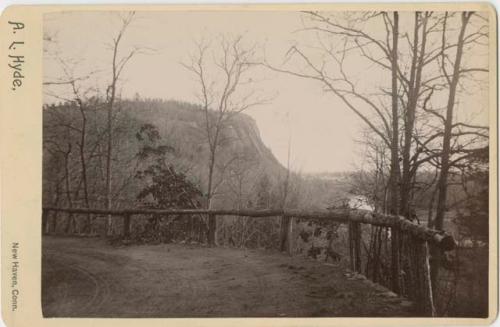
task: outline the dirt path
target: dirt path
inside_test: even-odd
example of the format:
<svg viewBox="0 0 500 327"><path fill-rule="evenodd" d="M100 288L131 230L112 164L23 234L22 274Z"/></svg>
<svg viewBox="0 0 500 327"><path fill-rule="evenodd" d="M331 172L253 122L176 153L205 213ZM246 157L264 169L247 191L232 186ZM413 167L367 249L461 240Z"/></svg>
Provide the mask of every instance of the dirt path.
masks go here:
<svg viewBox="0 0 500 327"><path fill-rule="evenodd" d="M44 317L243 317L388 316L412 316L410 303L399 298L390 296L387 290L366 280L348 277L344 268L269 251L203 247L171 244L119 247L113 247L98 239L50 237L43 236L43 263L42 304Z"/></svg>

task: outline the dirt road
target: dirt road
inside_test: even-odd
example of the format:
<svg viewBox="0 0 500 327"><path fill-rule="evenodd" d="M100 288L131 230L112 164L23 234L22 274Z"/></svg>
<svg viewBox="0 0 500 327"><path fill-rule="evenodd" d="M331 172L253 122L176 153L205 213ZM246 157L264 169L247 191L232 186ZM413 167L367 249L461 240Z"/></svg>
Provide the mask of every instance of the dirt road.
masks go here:
<svg viewBox="0 0 500 327"><path fill-rule="evenodd" d="M346 276L345 268L296 257L291 257L272 251L217 248L171 244L119 247L108 246L103 240L91 238L68 238L43 236L42 304L44 317L307 317L328 316L335 317L358 316L412 316L410 303L391 295L387 290L366 280Z"/></svg>

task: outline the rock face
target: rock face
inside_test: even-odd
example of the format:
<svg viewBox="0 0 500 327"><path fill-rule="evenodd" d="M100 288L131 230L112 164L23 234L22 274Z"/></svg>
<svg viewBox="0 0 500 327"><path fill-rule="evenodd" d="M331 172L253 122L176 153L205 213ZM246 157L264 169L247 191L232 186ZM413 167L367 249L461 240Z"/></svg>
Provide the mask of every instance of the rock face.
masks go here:
<svg viewBox="0 0 500 327"><path fill-rule="evenodd" d="M132 101L124 105L124 114L139 124L154 124L158 129L163 141L173 146L176 150L175 155L172 159L180 166L188 166L190 177L203 187L207 182L206 178L209 154L207 144L206 118L205 112L195 105L173 101L150 102ZM230 181L230 171L242 178L244 193L252 193L255 183L264 175L268 176L273 184L278 177L285 174L285 168L280 164L271 151L262 141L258 127L254 119L241 112L230 119L221 131L221 143L218 149L218 165L222 166L230 162L234 163L224 172L226 184L221 187L227 187L231 183L236 185L238 181ZM213 200L215 206L234 208L234 199L230 200L221 198ZM215 119L217 114L208 112L212 115L209 119ZM250 200L245 199L243 206ZM242 159L234 162L234 158ZM130 135L126 137L134 137Z"/></svg>
<svg viewBox="0 0 500 327"><path fill-rule="evenodd" d="M207 141L206 134L206 121L205 112L195 105L176 101L126 101L123 106L123 114L130 120L142 124L148 123L153 124L159 129L162 140L174 146L178 151L177 155L191 161L195 166L206 169L206 145ZM283 171L284 167L280 164L271 151L262 141L258 128L254 119L244 113L240 113L233 117L222 130L220 150L220 156L223 160L236 154L243 155L251 162L253 167L259 167L272 175ZM213 112L211 119L217 117Z"/></svg>

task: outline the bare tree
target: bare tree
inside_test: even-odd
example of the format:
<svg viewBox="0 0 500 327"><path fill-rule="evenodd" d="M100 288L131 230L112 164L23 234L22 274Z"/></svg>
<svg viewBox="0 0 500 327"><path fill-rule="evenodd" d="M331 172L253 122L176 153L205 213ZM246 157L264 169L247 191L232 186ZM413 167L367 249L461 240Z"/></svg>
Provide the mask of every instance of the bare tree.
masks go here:
<svg viewBox="0 0 500 327"><path fill-rule="evenodd" d="M69 62L59 57L57 58L63 73L63 78L55 81L49 81L44 83L47 85L69 87L70 91L70 96L66 97L60 96L49 92L50 95L66 102L75 104L79 112L81 120L79 126L72 126L72 129L78 132L78 140L76 141L78 148L78 152L80 165L81 181L84 197L84 207L90 208L88 172L88 155L87 151L88 117L87 118L90 102L90 98L89 94L94 92L94 87L86 87L82 84L97 72L95 71L91 72L84 76L76 76L75 69L80 63L78 62ZM86 229L90 234L92 224L90 215L87 215Z"/></svg>
<svg viewBox="0 0 500 327"><path fill-rule="evenodd" d="M238 209L244 209L249 199L249 187L252 169L258 162L254 156L250 153L246 153L245 151L238 151L230 155L234 159L228 169L228 182L227 184L234 198L234 202Z"/></svg>
<svg viewBox="0 0 500 327"><path fill-rule="evenodd" d="M461 15L461 25L457 43L455 59L451 76L447 73L445 61L442 62L442 70L449 84L449 93L444 126L443 145L441 157L441 168L437 187L438 191L438 198L436 216L434 222L434 227L441 230L443 227L444 214L446 209L447 181L449 169L450 151L450 145L452 133L453 115L455 104L456 91L460 76L461 62L463 54L464 42L466 29L473 12L463 12ZM443 34L446 29L446 20L443 25Z"/></svg>
<svg viewBox="0 0 500 327"><path fill-rule="evenodd" d="M44 148L53 156L52 160L59 162L62 161L62 167L60 167L62 171L62 176L56 183L56 189L58 192L62 191L59 184L63 182L64 184L64 199L68 207L72 208L74 204L74 192L72 180L71 157L72 151L73 149L71 135L71 128L74 126L67 124L57 126L65 137L62 141L57 138L47 137L44 138ZM67 216L66 224L64 230L66 233L70 233L74 227L74 219L72 213ZM56 202L59 202L60 196L58 193L56 196ZM58 174L54 177L58 179Z"/></svg>
<svg viewBox="0 0 500 327"><path fill-rule="evenodd" d="M135 12L131 12L122 17L121 18L121 26L116 36L113 38L111 46L112 53L111 74L111 79L106 91L107 115L107 122L106 126L107 136L106 159L106 209L111 209L112 205L112 167L113 145L113 120L115 105L117 99L118 83L124 68L131 58L138 53L139 49L135 48L131 50L123 56L120 56L120 49L123 38L134 17ZM110 215L107 216L107 235L112 234L112 220Z"/></svg>
<svg viewBox="0 0 500 327"><path fill-rule="evenodd" d="M399 28L399 12L393 12L392 33L392 49L388 48L388 50L391 50L389 59L391 64L391 92L392 118L391 116L392 126L391 153L390 188L390 196L391 200L390 211L393 214L399 214L398 200L399 190L398 186L399 182L400 169L399 162L399 121L398 98L398 50Z"/></svg>
<svg viewBox="0 0 500 327"><path fill-rule="evenodd" d="M318 12L305 12L306 21L303 31L315 33L314 46L293 45L288 52L286 63L281 67L266 63L271 69L299 77L318 81L326 91L333 94L364 122L390 151L391 155L389 198L389 212L403 215L410 219L416 178L419 169L440 165L438 161L442 151L436 148L437 142L444 134L443 128L446 118L437 107L444 90L451 86L446 81L446 74L439 67L441 62L450 62L447 52L457 48L459 42L450 41L446 33L447 14L431 12L418 12L402 16L406 21L413 16L413 24L401 24L400 12L367 12L341 15ZM358 64L362 58L369 64L375 75L389 73L391 77L389 85L370 85L357 80L355 74L348 71L353 65L348 56L356 56ZM451 153L464 153L465 143L469 147L475 143L469 136L486 136L482 131L473 130L478 127L463 121L453 126L454 148ZM485 24L481 25L464 37L462 47L466 45L478 45L487 35ZM460 76L488 70L480 67L457 67ZM366 26L377 26L378 30ZM404 30L410 25L414 28Z"/></svg>
<svg viewBox="0 0 500 327"><path fill-rule="evenodd" d="M214 180L214 175L218 157L218 150L227 140L224 132L236 115L249 109L266 103L267 99L260 97L255 90L250 87L254 83L249 74L255 54L255 46L244 47L242 35L231 39L221 36L217 45L212 48L209 43L203 41L196 44L198 50L190 59L190 63L183 63L184 67L196 75L200 88L199 96L205 116L205 130L209 154L208 163L208 184L206 192L207 205L210 209L215 189L221 182ZM207 59L210 55L214 60Z"/></svg>
<svg viewBox="0 0 500 327"><path fill-rule="evenodd" d="M225 169L229 162L220 163L219 152L221 146L228 142L225 132L235 116L251 108L267 103L269 99L259 95L255 88L255 83L250 74L255 66L252 63L256 54L255 45L245 46L242 36L230 38L221 36L214 46L205 41L196 43L196 51L187 63L181 64L188 70L194 74L200 87L198 95L205 118L204 130L208 148L207 171L207 184L205 196L207 208L212 208L213 198L223 181L223 171L216 178L216 168Z"/></svg>
<svg viewBox="0 0 500 327"><path fill-rule="evenodd" d="M436 188L438 194L436 212L435 218L432 222L432 226L440 231L443 227L445 213L447 209L448 179L451 167L460 161L469 157L477 152L476 149L464 151L466 147L458 147L457 152L466 152L466 154L454 160L450 160L454 151L451 138L469 134L470 133L453 133L453 128L462 126L465 124L454 124L454 111L456 104L457 89L461 75L464 70L462 66L462 61L464 53L464 47L468 37L466 33L467 28L474 13L470 12L462 12L460 22L461 22L456 47L456 51L453 62L447 54L445 42L446 34L448 13L445 13L445 18L443 22L443 42L441 56L441 71L448 85L448 98L445 116L441 116L444 126L444 132L439 134L442 135L442 149L439 155L440 159L440 170ZM431 278L435 285L442 258L441 253L436 249L432 249L433 260L432 261ZM487 138L487 136L474 130L473 134L478 134ZM452 73L449 72L447 63L452 66ZM486 129L476 126L466 125L468 127ZM483 70L474 68L474 72ZM471 68L465 70L470 71Z"/></svg>
<svg viewBox="0 0 500 327"><path fill-rule="evenodd" d="M317 61L316 56L297 46L292 46L288 52L288 61L297 58L305 66L303 70L294 65L294 68L281 68L266 62L266 66L274 70L303 78L310 79L320 82L326 91L331 93L339 99L377 135L391 151L391 160L392 164L391 179L391 211L397 212L399 190L398 186L399 176L399 142L398 77L400 73L398 67L398 58L399 14L394 12L392 20L387 12L365 14L361 19L365 21L381 17L386 26L387 38L381 40L350 23L341 23L327 14L316 12L305 12L306 17L310 19L310 26L306 26L303 30L316 33L317 45L315 49L319 49L321 55ZM346 57L354 50L358 50L363 56L376 63L391 74L391 91L385 91L373 96L358 89L357 84L348 74L346 70ZM392 111L386 111L385 104L381 98L388 95L391 97Z"/></svg>
<svg viewBox="0 0 500 327"><path fill-rule="evenodd" d="M358 143L362 146L362 155L364 159L351 178L353 182L348 185L355 193L365 196L373 206L375 212L387 213L388 203L390 175L390 151L378 138L374 137L373 132L369 129L365 128Z"/></svg>

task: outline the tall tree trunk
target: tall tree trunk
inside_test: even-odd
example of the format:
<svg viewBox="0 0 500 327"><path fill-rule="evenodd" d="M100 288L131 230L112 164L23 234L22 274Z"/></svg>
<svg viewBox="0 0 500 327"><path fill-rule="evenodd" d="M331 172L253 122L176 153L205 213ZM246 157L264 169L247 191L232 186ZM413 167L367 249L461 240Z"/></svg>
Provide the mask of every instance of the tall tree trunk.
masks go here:
<svg viewBox="0 0 500 327"><path fill-rule="evenodd" d="M61 197L61 185L60 185L64 180L64 178L59 181L56 182L55 197L55 199L52 206L57 207L59 204L60 199ZM53 211L52 214L52 231L57 234L57 220L59 212L57 211ZM50 225L50 223L47 230L47 234L51 232Z"/></svg>
<svg viewBox="0 0 500 327"><path fill-rule="evenodd" d="M426 47L428 13L426 13L422 21L422 36L419 53L419 40L420 12L415 12L414 34L413 49L412 48L413 55L411 68L407 107L405 113L403 157L403 169L401 183L401 192L400 213L407 218L410 218L410 203L411 181L412 177L410 171L410 158L413 133L415 122L415 117L420 90L421 79L424 62L425 49Z"/></svg>
<svg viewBox="0 0 500 327"><path fill-rule="evenodd" d="M209 144L210 148L209 167L208 179L207 194L207 198L206 209L212 209L213 187L213 178L215 166L216 154L218 138L217 136L218 134L216 131L216 136L214 142L214 146ZM212 215L208 215L208 240L209 244L214 243L210 245L217 245L216 220L216 216Z"/></svg>
<svg viewBox="0 0 500 327"><path fill-rule="evenodd" d="M223 127L221 123L222 119L224 118L223 114L219 113L219 116L215 125L214 124L215 131L213 137L214 138L208 137L209 149L210 152L209 157L209 172L208 176L207 197L207 209L212 208L213 188L214 188L213 182L213 178L215 171L215 167L217 156L217 151L219 144L219 139L221 131ZM205 108L207 135L210 135L210 130L211 128L209 118L208 108Z"/></svg>
<svg viewBox="0 0 500 327"><path fill-rule="evenodd" d="M85 154L86 134L87 120L83 105L80 100L79 104L79 108L82 119L82 124L80 138L79 154L80 158L82 181L84 193L84 203L86 208L90 208L89 201L88 187L87 172L87 165L86 161ZM88 233L92 232L91 231L91 221L90 214L87 214L87 218L86 227Z"/></svg>
<svg viewBox="0 0 500 327"><path fill-rule="evenodd" d="M113 112L116 94L116 86L118 78L117 71L117 62L116 64L118 48L120 38L118 38L116 42L113 50L112 69L112 81L109 87L109 94L107 112L107 136L108 134L107 143L106 166L106 209L110 210L112 206L112 202L111 198L112 192L112 155L113 125L112 121L113 117ZM107 217L106 229L106 233L108 236L112 235L112 218L109 214Z"/></svg>
<svg viewBox="0 0 500 327"><path fill-rule="evenodd" d="M462 23L458 38L456 54L453 71L451 79L447 76L450 85L447 106L446 117L444 129L443 144L441 159L441 169L437 186L438 196L436 214L433 224L434 229L443 230L444 217L446 209L447 191L447 181L448 177L451 146L451 140L453 116L457 86L459 81L461 61L463 53L464 43L464 37L466 28L472 13L468 12L462 12ZM431 250L431 282L433 287L433 291L437 294L436 290L438 287L437 280L439 269L442 259L442 254L439 248L433 247ZM443 65L443 73L446 73Z"/></svg>
<svg viewBox="0 0 500 327"><path fill-rule="evenodd" d="M109 210L112 208L112 169L113 141L113 116L114 106L116 99L117 85L122 72L127 62L133 57L137 50L138 49L133 50L126 56L118 60L118 53L121 40L133 19L135 12L130 12L127 17L122 19L122 26L116 37L113 41L112 70L111 82L106 91L107 101L107 135L106 172L106 209ZM113 230L112 219L111 215L107 215L106 233L108 236L112 234Z"/></svg>
<svg viewBox="0 0 500 327"><path fill-rule="evenodd" d="M396 10L393 14L393 25L392 38L393 38L391 62L392 84L392 127L391 150L390 194L390 214L399 214L398 206L399 180L399 124L398 117L399 119L398 110L398 78L397 74L398 62L398 49L399 27L399 14Z"/></svg>
<svg viewBox="0 0 500 327"><path fill-rule="evenodd" d="M107 130L108 134L107 143L106 166L106 209L109 210L111 209L111 194L112 190L111 171L112 146L112 121L113 101L108 104L107 121ZM111 235L112 221L111 217L109 214L107 217L106 229L106 233L108 236ZM114 89L112 92L114 93Z"/></svg>
<svg viewBox="0 0 500 327"><path fill-rule="evenodd" d="M462 24L458 38L456 55L453 72L450 82L449 96L447 104L446 119L444 128L443 145L441 159L441 169L437 187L438 189L438 199L436 216L434 222L434 228L439 229L443 228L444 215L446 210L447 186L447 181L449 170L451 135L452 130L453 116L457 86L459 81L461 61L463 53L465 31L471 15L473 14L469 12L464 12L462 15Z"/></svg>
<svg viewBox="0 0 500 327"><path fill-rule="evenodd" d="M210 154L209 163L208 179L207 194L206 196L207 198L206 208L209 209L211 208L211 201L213 196L212 192L213 184L213 179L215 164L215 149L213 149Z"/></svg>
<svg viewBox="0 0 500 327"><path fill-rule="evenodd" d="M73 205L71 194L71 184L70 180L69 163L69 156L71 152L71 143L68 143L68 148L67 152L64 153L64 162L65 176L66 196L68 203L68 207L72 209ZM71 233L73 225L73 214L69 212L68 217L66 224L65 231L66 235L67 234Z"/></svg>

